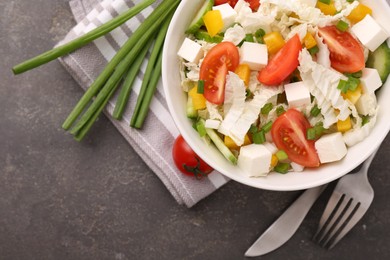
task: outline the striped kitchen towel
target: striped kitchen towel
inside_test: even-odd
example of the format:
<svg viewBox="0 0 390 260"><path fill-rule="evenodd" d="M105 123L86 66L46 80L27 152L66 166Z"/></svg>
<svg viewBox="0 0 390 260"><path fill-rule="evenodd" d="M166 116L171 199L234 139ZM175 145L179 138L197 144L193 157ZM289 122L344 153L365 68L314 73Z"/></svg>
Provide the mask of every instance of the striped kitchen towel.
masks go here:
<svg viewBox="0 0 390 260"><path fill-rule="evenodd" d="M171 149L174 141L179 133L171 117L166 103L161 81L160 82L151 104L149 114L141 130L134 129L129 126L129 121L131 117L141 85L143 73L146 67L146 61L135 82L123 120L117 121L110 116L114 109L116 96L107 105L105 112L107 116L128 142L163 183L179 203L191 207L226 183L228 179L218 172L214 171L206 178L199 180L183 175L176 169L171 156ZM88 45L60 59L60 61L83 89L87 89L120 47L138 26L160 1L156 1L153 5L149 7L123 25L104 37L95 40L93 44ZM66 42L97 27L141 1L121 0L71 0L69 4L77 24L59 44Z"/></svg>

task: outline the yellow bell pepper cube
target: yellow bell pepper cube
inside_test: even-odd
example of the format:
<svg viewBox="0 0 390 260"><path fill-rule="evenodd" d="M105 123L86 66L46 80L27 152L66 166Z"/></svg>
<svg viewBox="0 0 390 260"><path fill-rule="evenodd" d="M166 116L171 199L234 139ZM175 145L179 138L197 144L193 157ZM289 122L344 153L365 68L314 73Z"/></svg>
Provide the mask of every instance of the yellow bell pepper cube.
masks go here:
<svg viewBox="0 0 390 260"><path fill-rule="evenodd" d="M354 91L349 90L345 93L342 93L342 95L344 99L348 99L352 104L356 104L356 103L361 96L362 94L362 89L360 84Z"/></svg>
<svg viewBox="0 0 390 260"><path fill-rule="evenodd" d="M322 13L326 15L334 15L337 11L334 4L334 2L333 0L329 3L331 4L322 3L321 1L317 1L316 7L321 10Z"/></svg>
<svg viewBox="0 0 390 260"><path fill-rule="evenodd" d="M224 138L224 143L229 149L234 150L239 150L240 148L240 146L239 146L235 143L231 137L225 135ZM243 146L244 145L247 145L251 143L251 141L248 135L245 135L244 142Z"/></svg>
<svg viewBox="0 0 390 260"><path fill-rule="evenodd" d="M240 78L240 79L244 81L246 88L249 84L250 78L250 72L251 74L250 68L248 64L238 64L240 65L236 68L235 72Z"/></svg>
<svg viewBox="0 0 390 260"><path fill-rule="evenodd" d="M189 96L191 96L194 108L197 110L203 109L206 108L206 100L203 94L198 93L197 91L197 87L193 87L188 93Z"/></svg>
<svg viewBox="0 0 390 260"><path fill-rule="evenodd" d="M221 12L218 10L210 10L203 16L203 20L206 27L207 31L211 37L213 37L219 33L223 28L224 24L222 18Z"/></svg>
<svg viewBox="0 0 390 260"><path fill-rule="evenodd" d="M284 46L285 42L283 36L279 33L281 32L270 32L272 33L268 33L263 36L263 39L267 47L268 51L269 54L271 55L275 54Z"/></svg>
<svg viewBox="0 0 390 260"><path fill-rule="evenodd" d="M351 23L356 23L362 20L367 14L371 15L372 13L372 9L367 6L363 4L359 3L356 8L355 7L347 17Z"/></svg>
<svg viewBox="0 0 390 260"><path fill-rule="evenodd" d="M305 36L303 40L304 46L308 49L310 49L316 46L317 44L316 40L315 39L312 34L308 32Z"/></svg>
<svg viewBox="0 0 390 260"><path fill-rule="evenodd" d="M352 127L352 125L350 117L349 117L345 120L338 120L337 125L337 130L340 132L345 132L351 129Z"/></svg>
<svg viewBox="0 0 390 260"><path fill-rule="evenodd" d="M271 168L273 168L277 165L279 160L278 159L276 155L274 153L271 158Z"/></svg>

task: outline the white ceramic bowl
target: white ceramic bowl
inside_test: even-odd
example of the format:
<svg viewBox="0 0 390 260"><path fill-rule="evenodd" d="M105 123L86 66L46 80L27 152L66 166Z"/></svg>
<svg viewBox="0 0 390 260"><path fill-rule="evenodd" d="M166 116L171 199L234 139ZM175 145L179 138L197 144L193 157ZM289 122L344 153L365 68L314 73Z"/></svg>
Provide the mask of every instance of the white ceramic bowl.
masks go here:
<svg viewBox="0 0 390 260"><path fill-rule="evenodd" d="M226 176L238 182L257 188L282 191L297 190L305 189L328 183L344 175L352 170L365 160L381 143L390 129L390 79L381 88L378 93L379 112L376 125L368 137L363 141L348 149L347 155L340 161L323 165L316 169L306 169L302 172L290 172L287 174L270 173L267 177L253 178L247 177L238 166L233 165L213 146L209 146L205 144L192 127L192 123L186 116L186 96L183 92L180 85L179 64L177 53L185 37L184 33L195 13L204 1L202 0L182 0L173 18L167 33L163 56L162 78L167 101L170 112L177 127L184 138L197 154L212 167ZM373 15L390 34L390 8L385 0L369 1L360 1L365 3L373 9Z"/></svg>

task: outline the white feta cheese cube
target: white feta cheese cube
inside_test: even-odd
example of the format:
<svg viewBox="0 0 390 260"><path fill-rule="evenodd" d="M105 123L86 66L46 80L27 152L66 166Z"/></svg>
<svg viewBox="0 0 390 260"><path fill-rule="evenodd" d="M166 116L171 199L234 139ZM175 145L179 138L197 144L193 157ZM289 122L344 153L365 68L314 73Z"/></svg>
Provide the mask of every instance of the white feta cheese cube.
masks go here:
<svg viewBox="0 0 390 260"><path fill-rule="evenodd" d="M287 100L289 105L289 107L296 108L304 107L305 106L310 105L311 102L310 93L309 89L304 85L303 81L298 81L300 82L289 83L284 86Z"/></svg>
<svg viewBox="0 0 390 260"><path fill-rule="evenodd" d="M226 29L233 25L237 16L237 12L227 3L219 5L216 6L213 6L212 10L219 10L221 14L224 26L222 30L222 31L226 31Z"/></svg>
<svg viewBox="0 0 390 260"><path fill-rule="evenodd" d="M192 40L188 38L185 38L177 54L184 59L189 62L194 63L198 63L201 57L202 58L204 54L204 53L201 45Z"/></svg>
<svg viewBox="0 0 390 260"><path fill-rule="evenodd" d="M377 70L373 68L364 68L362 71L362 76L360 79L361 84L363 93L365 93L369 94L374 93L380 86L381 88L382 82L380 76Z"/></svg>
<svg viewBox="0 0 390 260"><path fill-rule="evenodd" d="M374 20L372 16L366 14L365 18L351 27L351 30L364 46L368 48L370 51L374 51L375 49L379 47L379 45L383 43L389 36L385 30Z"/></svg>
<svg viewBox="0 0 390 260"><path fill-rule="evenodd" d="M356 103L355 106L359 114L364 115L374 115L376 112L377 103L376 96L374 93L369 94L365 93L361 95L361 96Z"/></svg>
<svg viewBox="0 0 390 260"><path fill-rule="evenodd" d="M315 147L316 149L321 163L325 163L332 162L340 160L345 156L347 152L347 148L345 144L341 133L339 132L338 132L330 134L324 135L318 139L315 143Z"/></svg>
<svg viewBox="0 0 390 260"><path fill-rule="evenodd" d="M270 142L266 142L262 144L273 154L275 154L278 150L278 149L275 145L275 144Z"/></svg>
<svg viewBox="0 0 390 260"><path fill-rule="evenodd" d="M214 129L218 129L221 123L221 121L214 119L207 119L205 122L205 127L208 128Z"/></svg>
<svg viewBox="0 0 390 260"><path fill-rule="evenodd" d="M251 177L265 176L269 173L272 155L272 154L264 145L258 144L249 144L251 145L242 146L240 150L240 154L239 154L237 163L240 168L247 174Z"/></svg>
<svg viewBox="0 0 390 260"><path fill-rule="evenodd" d="M254 43L250 42L244 42L241 47L240 49L241 55L240 54L241 59L240 62L243 63L248 64L251 70L259 70L266 66L268 62L268 53L267 48L265 44Z"/></svg>

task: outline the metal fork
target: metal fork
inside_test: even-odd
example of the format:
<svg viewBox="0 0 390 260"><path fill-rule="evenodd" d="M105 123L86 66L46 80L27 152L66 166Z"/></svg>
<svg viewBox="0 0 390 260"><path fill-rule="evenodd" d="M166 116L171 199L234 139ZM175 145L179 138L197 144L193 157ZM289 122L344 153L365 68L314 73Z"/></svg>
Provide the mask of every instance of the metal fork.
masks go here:
<svg viewBox="0 0 390 260"><path fill-rule="evenodd" d="M377 149L365 161L359 171L353 174L349 174L341 178L338 182L331 196L320 220L317 232L314 236L313 240L325 248L330 249L334 247L351 229L362 217L368 209L374 197L374 192L368 180L367 175L368 169L378 149Z"/></svg>

